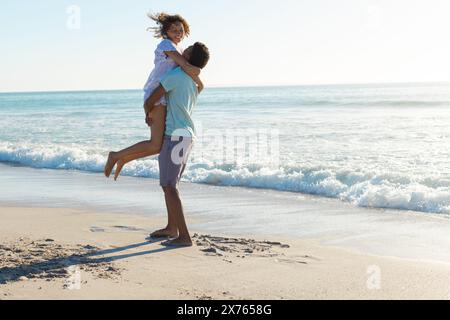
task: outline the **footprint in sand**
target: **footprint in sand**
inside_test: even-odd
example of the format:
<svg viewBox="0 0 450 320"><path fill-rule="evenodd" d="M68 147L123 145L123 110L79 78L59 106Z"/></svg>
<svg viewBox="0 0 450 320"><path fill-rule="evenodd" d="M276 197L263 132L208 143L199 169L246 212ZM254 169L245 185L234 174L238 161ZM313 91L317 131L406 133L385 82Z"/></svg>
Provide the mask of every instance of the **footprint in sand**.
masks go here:
<svg viewBox="0 0 450 320"><path fill-rule="evenodd" d="M258 241L253 239L221 237L215 236L194 234L193 238L196 244L203 253L204 251L206 255L213 256L225 257L232 255L239 258L252 257L276 257L284 254L276 251L280 249L286 249L290 247L289 245L271 241ZM227 259L223 260L227 262L231 261Z"/></svg>
<svg viewBox="0 0 450 320"><path fill-rule="evenodd" d="M111 263L101 258L93 258L92 253L101 253L100 249L89 245L80 245L76 246L56 243L54 239L36 240L31 240L22 238L17 241L0 245L0 284L5 284L9 282L33 280L38 279L49 281L69 277L68 267L73 266L77 266L82 270L90 273L99 278L102 277L114 278L120 275L120 270Z"/></svg>

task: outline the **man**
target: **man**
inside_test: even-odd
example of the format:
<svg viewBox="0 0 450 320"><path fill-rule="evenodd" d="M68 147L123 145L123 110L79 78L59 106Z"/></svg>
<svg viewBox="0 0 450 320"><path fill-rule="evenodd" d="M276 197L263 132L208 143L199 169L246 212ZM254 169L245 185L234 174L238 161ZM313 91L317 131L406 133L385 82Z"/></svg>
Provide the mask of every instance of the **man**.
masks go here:
<svg viewBox="0 0 450 320"><path fill-rule="evenodd" d="M147 116L146 122L150 125L153 121L148 115L162 96L166 93L167 107L166 126L164 139L159 158L160 184L164 192L166 205L168 213L168 224L166 228L153 232L150 237L157 238L175 238L162 244L169 246L193 246L185 221L182 203L179 194L178 185L186 165L195 135L195 128L191 116L196 103L199 92L195 83L181 68L176 68L170 72L161 80L160 85L144 105ZM203 44L198 42L185 50L183 54L190 64L203 69L209 61L209 49Z"/></svg>

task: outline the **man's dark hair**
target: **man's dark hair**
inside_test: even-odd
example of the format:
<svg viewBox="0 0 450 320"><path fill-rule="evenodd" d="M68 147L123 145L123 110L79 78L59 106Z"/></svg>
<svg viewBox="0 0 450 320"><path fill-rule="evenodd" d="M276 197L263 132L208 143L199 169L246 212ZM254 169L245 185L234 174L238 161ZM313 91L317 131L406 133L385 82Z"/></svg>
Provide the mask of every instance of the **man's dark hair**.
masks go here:
<svg viewBox="0 0 450 320"><path fill-rule="evenodd" d="M189 61L190 64L197 67L201 68L201 69L205 67L208 62L210 57L209 50L204 44L200 42L196 42L193 46L192 52Z"/></svg>

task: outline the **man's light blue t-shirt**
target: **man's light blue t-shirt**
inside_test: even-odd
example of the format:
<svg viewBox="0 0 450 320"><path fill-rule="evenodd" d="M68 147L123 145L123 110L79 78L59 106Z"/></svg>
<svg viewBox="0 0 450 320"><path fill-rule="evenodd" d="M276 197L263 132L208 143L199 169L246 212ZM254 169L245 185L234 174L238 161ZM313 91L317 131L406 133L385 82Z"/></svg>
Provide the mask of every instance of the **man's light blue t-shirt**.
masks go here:
<svg viewBox="0 0 450 320"><path fill-rule="evenodd" d="M170 136L174 135L195 138L195 127L191 117L194 108L197 102L198 92L197 86L190 76L185 73L180 67L178 67L168 73L160 82L166 92L167 111L165 135Z"/></svg>

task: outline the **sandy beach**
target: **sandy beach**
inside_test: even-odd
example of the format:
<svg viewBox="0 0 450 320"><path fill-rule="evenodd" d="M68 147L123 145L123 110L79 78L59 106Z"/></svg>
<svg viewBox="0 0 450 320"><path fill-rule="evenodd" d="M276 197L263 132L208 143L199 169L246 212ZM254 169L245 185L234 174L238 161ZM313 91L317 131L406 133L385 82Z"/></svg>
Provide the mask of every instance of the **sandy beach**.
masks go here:
<svg viewBox="0 0 450 320"><path fill-rule="evenodd" d="M7 299L448 299L450 295L450 266L439 263L432 263L362 254L338 248L321 246L317 242L297 239L263 237L250 235L231 237L212 236L195 232L193 248L169 249L161 245L161 241L146 241L147 233L165 222L163 218L153 218L136 215L86 211L76 209L0 207L0 224L0 299Z"/></svg>
<svg viewBox="0 0 450 320"><path fill-rule="evenodd" d="M166 224L166 216L162 193L156 180L129 177L113 182L98 174L61 170L50 170L0 165L0 291L0 299L450 299L450 273L449 240L450 220L442 216L403 211L361 208L333 199L283 192L242 188L229 188L187 183L182 183L181 192L194 245L190 248L170 249L161 245L162 240L148 240L148 234Z"/></svg>

